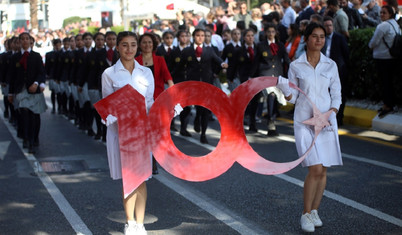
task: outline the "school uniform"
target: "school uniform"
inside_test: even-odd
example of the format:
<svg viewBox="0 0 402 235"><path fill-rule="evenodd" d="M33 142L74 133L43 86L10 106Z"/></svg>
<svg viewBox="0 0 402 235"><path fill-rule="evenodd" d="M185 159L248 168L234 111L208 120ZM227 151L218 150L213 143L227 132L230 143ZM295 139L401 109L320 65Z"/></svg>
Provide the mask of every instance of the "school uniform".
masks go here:
<svg viewBox="0 0 402 235"><path fill-rule="evenodd" d="M56 83L54 79L55 72L56 66L56 55L57 51L54 50L47 53L46 52L45 59L45 65L46 79L48 80L49 84L49 88L51 92L51 101L53 106L52 109L52 113L55 113L56 109Z"/></svg>
<svg viewBox="0 0 402 235"><path fill-rule="evenodd" d="M227 58L228 66L226 75L229 86L229 90L232 92L239 84L240 86L240 81L238 77L239 76L238 71L238 60L242 49L241 44L242 43L238 42L231 41L230 43L226 45L224 49L222 55L222 59L225 61Z"/></svg>
<svg viewBox="0 0 402 235"><path fill-rule="evenodd" d="M181 57L179 66L175 70L185 69L186 79L190 81L199 81L208 83L213 85L213 63L221 65L224 61L218 56L217 56L211 47L206 47L203 45L198 46L194 44L184 49L183 49ZM200 106L196 106L197 111L201 116L200 120L195 119L194 128L196 132L201 131L201 136L200 141L203 143L209 143L206 139L205 133L208 125L208 121L210 116L210 111L207 109Z"/></svg>
<svg viewBox="0 0 402 235"><path fill-rule="evenodd" d="M90 130L90 123L92 123L90 116L91 116L91 112L90 107L91 109L90 99L88 91L88 84L87 80L88 72L87 65L91 52L93 48L86 48L84 47L79 50L76 55L76 65L77 85L78 89L81 89L81 92L78 92L80 112L81 117L80 120L80 129L85 130ZM88 134L93 134L93 130L92 132Z"/></svg>
<svg viewBox="0 0 402 235"><path fill-rule="evenodd" d="M5 52L0 55L0 78L1 88L3 96L4 107L5 107L4 113L4 117L6 118L10 117L10 122L13 121L14 117L14 109L13 105L8 102L8 87L7 74L9 63L9 59L12 55L12 51L7 51L9 52Z"/></svg>
<svg viewBox="0 0 402 235"><path fill-rule="evenodd" d="M155 54L158 56L160 56L164 57L165 61L169 71L172 72L174 64L173 63L172 51L176 48L172 45L170 47L162 43L161 45L157 47Z"/></svg>
<svg viewBox="0 0 402 235"><path fill-rule="evenodd" d="M39 53L32 51L30 48L26 51L22 50L14 54L10 59L9 72L8 70L7 78L9 82L9 95L15 95L15 103L17 104L21 112L21 120L22 136L24 140L24 147L28 147L30 153L34 153L34 145L39 145L40 116L47 108L45 101L44 94L40 91L40 87L45 88L45 71L41 55ZM38 84L37 90L33 93L29 92L28 89L34 83Z"/></svg>

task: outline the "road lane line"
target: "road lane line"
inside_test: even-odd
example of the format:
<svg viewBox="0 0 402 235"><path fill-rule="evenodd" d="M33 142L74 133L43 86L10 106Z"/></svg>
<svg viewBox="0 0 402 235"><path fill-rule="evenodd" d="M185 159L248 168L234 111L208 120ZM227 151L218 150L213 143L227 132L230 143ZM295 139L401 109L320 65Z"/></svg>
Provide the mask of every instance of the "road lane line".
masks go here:
<svg viewBox="0 0 402 235"><path fill-rule="evenodd" d="M402 220L393 216L389 215L377 210L342 196L331 192L327 190L324 191L324 196L325 196L331 199L339 202L346 205L370 215L374 216L380 219L398 226L402 228ZM304 182L298 179L289 176L284 174L279 174L281 175L274 175L274 176L299 186L303 188Z"/></svg>
<svg viewBox="0 0 402 235"><path fill-rule="evenodd" d="M256 223L251 222L225 207L221 206L203 193L184 185L170 175L166 172L161 170L158 175L154 175L153 177L166 186L172 190L179 194L192 203L213 216L217 219L241 234L264 234L268 235L270 233L259 227Z"/></svg>
<svg viewBox="0 0 402 235"><path fill-rule="evenodd" d="M14 128L2 117L1 117L5 125L13 138L37 175L46 189L68 221L76 233L78 235L92 235L92 233L69 203L67 200L48 175L44 172L35 156L26 152L22 146L22 141L17 138L17 134ZM2 111L1 107L0 111Z"/></svg>
<svg viewBox="0 0 402 235"><path fill-rule="evenodd" d="M329 198L356 209L385 221L396 225L402 227L402 220L395 217L374 209L352 200L326 190L325 189L324 195ZM202 144L198 141L193 138L188 137L184 137L177 133L172 132L170 134L180 138L213 151L216 147L206 144ZM304 182L298 179L289 176L284 174L278 175L272 175L281 179L299 186L303 188ZM360 158L356 157L352 160L360 161ZM367 162L372 164L377 165L376 162ZM383 164L378 166L389 168ZM289 139L295 142L290 137ZM283 138L285 137L280 137Z"/></svg>

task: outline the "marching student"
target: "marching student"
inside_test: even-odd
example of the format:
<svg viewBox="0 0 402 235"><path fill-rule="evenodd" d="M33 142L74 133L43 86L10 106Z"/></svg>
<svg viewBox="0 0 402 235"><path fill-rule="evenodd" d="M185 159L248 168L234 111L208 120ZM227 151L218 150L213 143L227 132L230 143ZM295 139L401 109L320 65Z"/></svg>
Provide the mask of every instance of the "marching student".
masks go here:
<svg viewBox="0 0 402 235"><path fill-rule="evenodd" d="M82 126L83 124L84 117L83 116L82 107L80 107L80 98L81 96L78 91L78 71L80 70L80 66L82 66L82 60L80 64L80 56L81 50L84 46L83 40L82 38L82 34L77 34L74 38L76 48L72 50L73 54L72 65L72 69L70 73L70 78L72 95L74 100L74 109L75 119L74 124L77 125Z"/></svg>
<svg viewBox="0 0 402 235"><path fill-rule="evenodd" d="M39 53L32 51L30 44L31 44L31 36L25 32L19 35L19 39L21 44L21 50L13 55L10 60L9 70L7 76L9 83L9 91L8 98L10 103L15 103L20 110L22 128L24 141L23 146L27 148L29 153L35 153L34 147L39 145L40 117L40 113L43 113L47 109L43 92L45 88L45 71L41 55Z"/></svg>
<svg viewBox="0 0 402 235"><path fill-rule="evenodd" d="M61 49L61 40L59 39L54 39L52 40L53 50L45 54L45 64L46 78L49 82L49 88L51 92L52 111L53 115L56 111L56 97L58 89L57 90L58 85L55 80L57 60L57 54Z"/></svg>
<svg viewBox="0 0 402 235"><path fill-rule="evenodd" d="M176 73L178 70L185 69L186 79L193 81L200 81L208 83L213 85L213 63L219 64L222 68L226 68L229 66L218 56L217 56L211 47L204 47L205 35L205 30L199 28L194 30L193 34L193 38L194 44L184 49L183 50L180 59L180 64L175 69L174 73ZM195 119L194 124L194 128L196 132L201 132L200 138L200 142L206 144L208 143L206 136L206 132L210 115L210 111L207 109L200 106L196 106L197 112L199 112L201 116L200 120Z"/></svg>

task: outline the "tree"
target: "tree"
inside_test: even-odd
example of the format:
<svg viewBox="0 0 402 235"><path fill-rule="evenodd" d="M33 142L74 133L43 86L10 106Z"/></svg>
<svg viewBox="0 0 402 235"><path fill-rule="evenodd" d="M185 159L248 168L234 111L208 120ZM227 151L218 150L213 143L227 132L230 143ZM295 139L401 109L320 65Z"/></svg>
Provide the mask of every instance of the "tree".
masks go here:
<svg viewBox="0 0 402 235"><path fill-rule="evenodd" d="M38 10L38 0L31 0L30 3L30 19L31 29L35 29L37 30L39 26L38 23L38 14L37 16Z"/></svg>

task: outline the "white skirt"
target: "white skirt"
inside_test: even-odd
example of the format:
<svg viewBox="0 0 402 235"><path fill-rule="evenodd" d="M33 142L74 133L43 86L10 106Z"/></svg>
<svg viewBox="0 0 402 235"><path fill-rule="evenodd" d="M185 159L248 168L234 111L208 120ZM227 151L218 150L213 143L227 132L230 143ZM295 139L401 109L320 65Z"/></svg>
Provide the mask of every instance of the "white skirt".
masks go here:
<svg viewBox="0 0 402 235"><path fill-rule="evenodd" d="M91 104L93 105L100 100L101 100L101 92L99 90L95 89L90 89L89 88L88 93L90 100Z"/></svg>
<svg viewBox="0 0 402 235"><path fill-rule="evenodd" d="M72 96L73 96L74 101L79 101L78 90L77 91L77 86L73 84L71 84L70 87Z"/></svg>
<svg viewBox="0 0 402 235"><path fill-rule="evenodd" d="M64 82L60 82L61 93L66 93L67 97L69 97L71 93L70 87L68 83L68 81L62 81Z"/></svg>
<svg viewBox="0 0 402 235"><path fill-rule="evenodd" d="M41 93L29 94L26 89L23 89L23 91L16 95L16 104L17 102L19 108L27 108L33 112L33 113L38 114L42 113L46 111L47 107L45 99L43 92Z"/></svg>
<svg viewBox="0 0 402 235"><path fill-rule="evenodd" d="M79 92L78 91L79 103L80 108L83 108L84 104L88 101L90 101L90 99L88 93L88 85L89 84L85 83L82 88L82 90L83 91Z"/></svg>
<svg viewBox="0 0 402 235"><path fill-rule="evenodd" d="M9 88L8 84L6 85L1 87L2 92L3 96L7 96L6 97L8 96L8 92Z"/></svg>
<svg viewBox="0 0 402 235"><path fill-rule="evenodd" d="M330 167L336 165L343 165L341 152L340 148L338 132L338 128L336 120L336 115L332 115L330 122L332 126L324 128L319 134L311 150L305 159L302 163L302 167L306 167L321 164L325 167ZM314 132L313 127L296 121L294 123L294 129L296 146L299 157L303 155L308 150L311 145L315 135Z"/></svg>

